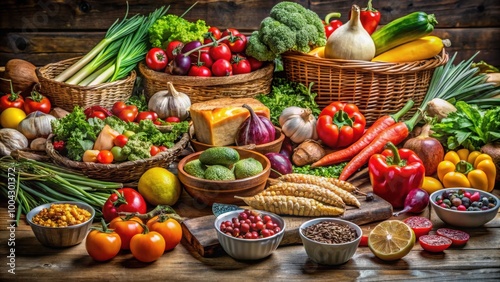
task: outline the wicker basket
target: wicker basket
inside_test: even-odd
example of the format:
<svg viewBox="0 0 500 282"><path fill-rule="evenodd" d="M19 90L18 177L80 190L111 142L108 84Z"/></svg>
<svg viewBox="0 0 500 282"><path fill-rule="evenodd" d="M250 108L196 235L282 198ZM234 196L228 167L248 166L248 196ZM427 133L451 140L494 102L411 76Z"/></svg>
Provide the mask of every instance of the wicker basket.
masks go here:
<svg viewBox="0 0 500 282"><path fill-rule="evenodd" d="M36 70L41 87L41 93L49 98L53 107L59 107L71 112L76 105L85 108L95 105L99 105L110 109L116 101L126 101L132 94L136 76L135 70L127 78L113 82L105 83L93 86L84 86L72 85L52 80L59 74L81 58L77 57L55 63L49 64Z"/></svg>
<svg viewBox="0 0 500 282"><path fill-rule="evenodd" d="M325 59L297 52L288 52L282 55L285 73L288 79L308 85L313 82L312 91L317 93L315 100L321 108L328 106L332 102L338 100L355 103L363 113L368 124L372 124L381 116L389 113L393 113L402 108L409 99L413 99L417 106L421 103L428 89L430 80L436 67L443 65L447 62L448 56L444 49L442 53L434 58L426 60L408 63L390 63ZM416 110L415 106L408 114L413 114Z"/></svg>
<svg viewBox="0 0 500 282"><path fill-rule="evenodd" d="M180 140L173 147L150 158L134 161L130 161L114 164L104 164L87 162L73 161L59 154L54 148L52 142L54 135L50 135L47 140L46 147L46 153L55 163L66 167L73 170L78 171L91 178L124 183L134 182L138 180L143 173L147 170L154 167L166 167L171 163L177 159L177 158L189 143L189 134L185 133Z"/></svg>
<svg viewBox="0 0 500 282"><path fill-rule="evenodd" d="M225 77L199 77L175 75L171 75L167 73L155 71L150 69L142 62L138 65L140 73L143 78L144 91L148 99L158 91L167 89L167 82L171 82L178 91L185 93L190 97L192 103L201 102L218 98L251 98L261 94L267 94L270 92L274 69L274 64L267 64L260 69L247 74L234 75Z"/></svg>

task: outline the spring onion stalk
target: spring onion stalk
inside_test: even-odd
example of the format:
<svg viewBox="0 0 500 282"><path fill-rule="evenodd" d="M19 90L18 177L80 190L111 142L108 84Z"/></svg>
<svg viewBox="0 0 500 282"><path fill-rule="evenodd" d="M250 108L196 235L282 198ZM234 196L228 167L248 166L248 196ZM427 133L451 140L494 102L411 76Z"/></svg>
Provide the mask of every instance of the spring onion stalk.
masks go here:
<svg viewBox="0 0 500 282"><path fill-rule="evenodd" d="M105 66L101 67L97 70L93 72L83 80L82 81L78 83L78 85L83 86L87 86L100 75L108 68L112 65L114 64L114 60L112 61L111 61L107 64Z"/></svg>
<svg viewBox="0 0 500 282"><path fill-rule="evenodd" d="M86 65L95 57L108 46L112 43L136 31L139 27L142 22L142 17L135 15L131 18L127 18L129 8L127 2L127 8L125 16L120 22L118 18L108 30L106 34L104 39L99 42L94 48L77 62L64 71L53 79L60 82L64 82L76 73Z"/></svg>

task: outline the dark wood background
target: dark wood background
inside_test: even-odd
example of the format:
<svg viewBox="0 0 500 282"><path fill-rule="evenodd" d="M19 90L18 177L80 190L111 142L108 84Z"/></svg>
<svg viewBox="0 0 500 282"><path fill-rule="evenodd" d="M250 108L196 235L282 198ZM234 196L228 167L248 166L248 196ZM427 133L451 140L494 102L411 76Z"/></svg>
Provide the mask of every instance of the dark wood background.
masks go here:
<svg viewBox="0 0 500 282"><path fill-rule="evenodd" d="M122 0L85 1L65 0L54 1L48 0L27 0L21 1L5 0L0 2L0 67L10 59L15 58L25 59L39 66L84 54L103 38L105 32L116 19L124 16L126 9L126 1ZM381 25L414 11L422 11L435 14L439 22L433 34L451 40L453 46L447 50L453 55L458 50L457 59L467 59L479 50L476 60L484 60L496 66L500 66L500 0L373 0L373 5L381 11L382 15ZM189 20L203 19L210 25L222 28L234 27L247 34L258 28L260 21L267 16L271 8L280 1L262 1L242 0L234 1L200 0L185 18ZM299 0L300 4L315 11L322 17L333 11L341 12L343 21L347 21L347 13L353 3L364 7L368 0L354 1L328 0L307 1ZM180 15L196 1L160 1L128 0L131 14L140 13L147 14L161 5L170 5L170 13Z"/></svg>

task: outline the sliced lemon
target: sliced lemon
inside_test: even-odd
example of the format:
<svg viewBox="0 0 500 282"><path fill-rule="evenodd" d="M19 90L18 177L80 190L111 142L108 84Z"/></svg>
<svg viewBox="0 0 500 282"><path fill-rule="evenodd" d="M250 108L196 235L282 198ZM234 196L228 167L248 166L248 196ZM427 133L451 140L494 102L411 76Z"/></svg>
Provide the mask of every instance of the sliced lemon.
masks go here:
<svg viewBox="0 0 500 282"><path fill-rule="evenodd" d="M412 229L402 221L398 220L387 220L380 223L370 232L368 239L368 246L374 255L383 260L390 261L400 259L407 255L411 250L415 244L415 235Z"/></svg>

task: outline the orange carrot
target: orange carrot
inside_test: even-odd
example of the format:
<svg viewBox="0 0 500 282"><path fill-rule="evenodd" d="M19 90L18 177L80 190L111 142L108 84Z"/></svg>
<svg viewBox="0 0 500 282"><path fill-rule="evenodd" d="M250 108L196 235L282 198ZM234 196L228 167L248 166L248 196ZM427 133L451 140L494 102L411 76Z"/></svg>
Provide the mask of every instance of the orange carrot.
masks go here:
<svg viewBox="0 0 500 282"><path fill-rule="evenodd" d="M380 134L373 139L368 146L367 146L353 158L349 162L344 168L339 177L339 179L345 181L360 168L367 163L369 159L372 155L381 153L384 149L387 142L391 142L396 145L400 143L407 138L409 134L413 129L414 125L418 122L420 118L420 114L417 112L411 119L405 122L398 122L386 129Z"/></svg>
<svg viewBox="0 0 500 282"><path fill-rule="evenodd" d="M369 145L371 141L383 131L393 125L405 114L411 109L414 103L412 100L409 100L402 109L398 112L392 115L383 116L377 119L373 125L364 133L362 137L348 147L344 149L336 151L326 155L322 158L311 165L312 168L317 167L331 165L350 160L352 158L368 145Z"/></svg>

